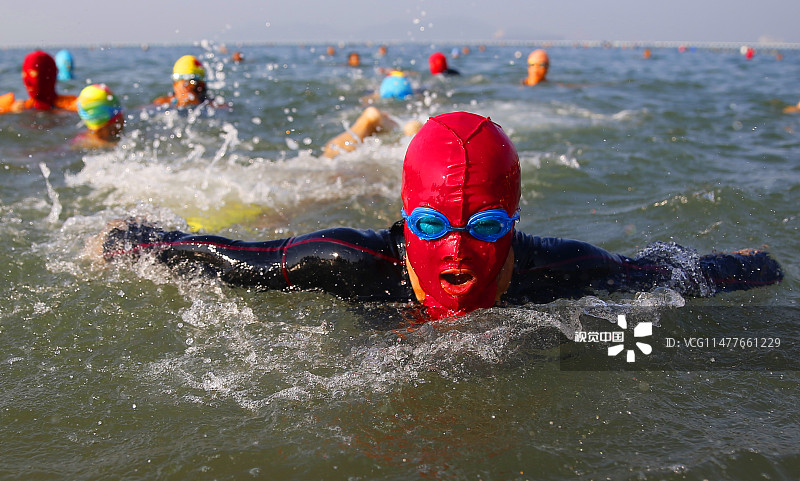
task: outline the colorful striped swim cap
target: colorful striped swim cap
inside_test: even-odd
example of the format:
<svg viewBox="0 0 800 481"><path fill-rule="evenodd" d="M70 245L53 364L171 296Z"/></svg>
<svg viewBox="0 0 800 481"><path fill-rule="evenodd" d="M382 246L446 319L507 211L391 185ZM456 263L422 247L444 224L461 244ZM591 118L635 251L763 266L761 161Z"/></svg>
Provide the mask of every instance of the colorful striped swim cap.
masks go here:
<svg viewBox="0 0 800 481"><path fill-rule="evenodd" d="M205 80L205 75L206 73L202 63L195 57L191 55L184 55L175 62L173 69L173 73L172 75L173 81L184 80Z"/></svg>
<svg viewBox="0 0 800 481"><path fill-rule="evenodd" d="M77 101L79 115L89 129L94 131L99 129L106 125L116 117L122 114L122 109L119 102L111 90L104 84L95 84L85 87L81 92Z"/></svg>
<svg viewBox="0 0 800 481"><path fill-rule="evenodd" d="M402 99L413 94L413 89L408 79L404 73L395 69L386 77L383 80L380 87L379 92L381 98L395 98Z"/></svg>

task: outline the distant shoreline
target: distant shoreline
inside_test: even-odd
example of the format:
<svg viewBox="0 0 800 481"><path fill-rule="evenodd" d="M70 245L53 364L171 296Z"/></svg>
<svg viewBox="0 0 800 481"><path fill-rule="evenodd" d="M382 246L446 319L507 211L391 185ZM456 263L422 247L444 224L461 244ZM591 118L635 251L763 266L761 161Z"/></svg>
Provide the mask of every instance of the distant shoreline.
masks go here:
<svg viewBox="0 0 800 481"><path fill-rule="evenodd" d="M250 46L299 46L334 45L340 48L358 46L416 44L428 44L442 46L476 46L480 45L491 46L543 47L612 48L632 49L637 48L687 48L721 50L738 50L743 46L751 47L757 50L800 50L800 43L778 42L702 42L680 41L574 40L476 40L462 41L456 40L404 41L396 40L378 41L374 40L354 41L333 40L327 41L286 41L282 42L270 41L247 42L202 40L193 42L121 43L81 44L27 44L0 46L0 50L82 48L96 49L109 48L138 48L200 46L204 44L232 46L238 48Z"/></svg>

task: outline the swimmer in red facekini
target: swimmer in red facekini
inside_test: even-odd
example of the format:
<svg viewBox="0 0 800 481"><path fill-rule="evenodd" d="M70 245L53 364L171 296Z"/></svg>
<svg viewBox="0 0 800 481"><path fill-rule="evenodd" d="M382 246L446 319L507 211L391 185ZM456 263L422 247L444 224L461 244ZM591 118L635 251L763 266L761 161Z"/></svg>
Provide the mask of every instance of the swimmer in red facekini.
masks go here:
<svg viewBox="0 0 800 481"><path fill-rule="evenodd" d="M415 212L427 212L431 217L417 222L405 221L406 262L417 299L427 306L440 310L462 313L481 307L491 307L505 291L511 279L514 257L511 245L513 234L513 218L518 214L520 195L520 166L515 148L500 127L486 118L456 113L430 119L409 146L404 163L401 194L404 214L413 216ZM452 226L471 226L470 218L483 212L493 212L503 224L502 236L492 240L484 240L467 231L452 230L437 238L420 237L417 226L431 230L430 223L436 223L437 212Z"/></svg>
<svg viewBox="0 0 800 481"><path fill-rule="evenodd" d="M90 245L94 253L108 261L148 252L170 266L200 265L200 271L212 273L230 285L262 289L317 289L354 301L420 302L425 308L425 319L440 319L498 305L546 302L563 297L576 297L600 291L642 291L665 285L685 295L709 296L721 291L751 288L779 282L783 276L780 266L764 251L751 250L703 255L674 244L655 243L633 257L615 254L582 241L529 235L515 230L515 222L519 218L520 166L515 148L502 129L488 118L465 112L454 112L430 118L409 144L403 167L401 221L382 231L333 228L289 238L255 242L237 241L214 235L197 235L165 230L146 221L134 219L114 221Z"/></svg>
<svg viewBox="0 0 800 481"><path fill-rule="evenodd" d="M69 95L58 95L55 89L58 71L55 61L50 55L42 51L35 51L28 54L24 60L22 70L22 79L30 98L23 100L17 100L12 92L0 96L0 113L16 113L26 110L46 110L59 109L77 112L77 97Z"/></svg>
<svg viewBox="0 0 800 481"><path fill-rule="evenodd" d="M440 52L436 52L429 57L429 69L431 74L435 75L452 76L456 75L460 75L460 72L454 69L448 68L446 57Z"/></svg>

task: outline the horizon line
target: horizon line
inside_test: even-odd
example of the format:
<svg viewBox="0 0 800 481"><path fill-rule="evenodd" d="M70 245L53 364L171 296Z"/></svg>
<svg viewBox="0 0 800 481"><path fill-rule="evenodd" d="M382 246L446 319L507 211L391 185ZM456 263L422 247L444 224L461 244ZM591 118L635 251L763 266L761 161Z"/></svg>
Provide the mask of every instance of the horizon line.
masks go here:
<svg viewBox="0 0 800 481"><path fill-rule="evenodd" d="M0 46L0 50L60 48L137 48L199 46L205 43L223 46L235 45L240 46L287 46L310 45L334 45L340 48L350 45L388 45L411 44L433 44L466 46L473 45L535 47L551 47L614 48L674 48L689 47L705 49L726 49L737 50L744 46L755 48L771 49L800 50L800 43L782 42L689 41L672 40L668 41L616 40L517 40L504 39L476 40L465 41L448 39L430 40L322 40L304 41L300 40L288 41L220 41L203 40L170 42L141 42L69 43L20 44Z"/></svg>

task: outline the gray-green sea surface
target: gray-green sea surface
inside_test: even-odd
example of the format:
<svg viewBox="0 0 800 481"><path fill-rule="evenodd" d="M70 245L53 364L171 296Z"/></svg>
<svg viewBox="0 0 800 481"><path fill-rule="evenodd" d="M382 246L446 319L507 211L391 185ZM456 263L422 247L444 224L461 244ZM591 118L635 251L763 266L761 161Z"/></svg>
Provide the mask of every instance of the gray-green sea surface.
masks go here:
<svg viewBox="0 0 800 481"><path fill-rule="evenodd" d="M390 44L387 56L377 57L377 46L355 44L328 56L323 45L243 45L244 63L233 63L220 46L207 42L181 47L73 49L77 79L58 84L59 93L76 95L86 83L106 82L124 103L126 133L115 148L97 151L74 150L68 143L82 128L76 113L28 112L0 118L0 478L32 480L433 479L633 479L648 480L755 479L786 480L800 477L798 314L800 167L800 114L785 114L782 107L799 101L800 52L760 52L749 61L737 51L656 49L647 61L640 49L552 47L548 84L522 87L528 47L491 45L449 60L461 76L435 79L427 72L427 57L442 45ZM412 70L416 94L407 101L377 101L398 124L460 109L488 116L502 126L518 148L522 169L521 231L583 240L629 256L654 241L675 242L703 253L765 247L781 263L786 279L778 285L696 299L666 289L479 310L459 319L409 326L403 322L403 306L351 303L320 292L259 292L227 286L213 279L181 276L147 257L108 266L86 248L110 220L141 215L168 228L188 229L190 219L200 219L208 232L246 240L282 238L332 226L384 229L400 218L400 171L409 137L386 131L334 160L320 156L324 143L353 123L388 67ZM178 111L152 108L151 99L169 92L172 63L187 52L206 63L210 90L226 107ZM575 343L574 331L619 332L619 318L653 325L646 348L628 344L636 361L605 355L606 344ZM19 72L26 50L0 50L0 91L25 95ZM347 67L346 54L360 51L362 67Z"/></svg>

